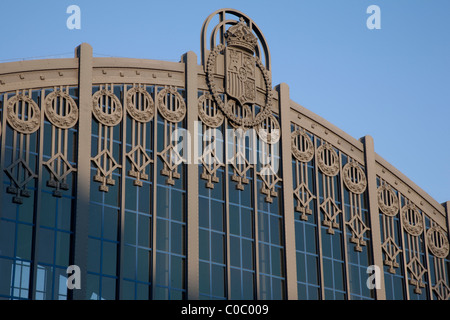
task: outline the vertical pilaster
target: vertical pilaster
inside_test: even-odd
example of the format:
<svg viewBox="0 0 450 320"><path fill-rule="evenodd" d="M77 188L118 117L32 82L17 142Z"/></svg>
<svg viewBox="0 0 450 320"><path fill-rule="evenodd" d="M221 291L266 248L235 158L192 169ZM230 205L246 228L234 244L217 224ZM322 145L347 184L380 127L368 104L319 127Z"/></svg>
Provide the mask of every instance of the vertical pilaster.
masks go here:
<svg viewBox="0 0 450 320"><path fill-rule="evenodd" d="M89 204L90 198L90 179L91 145L91 121L92 117L91 110L92 82L93 54L92 47L86 43L82 43L76 50L76 56L79 62L79 82L78 86L79 90L79 111L78 134L78 155L76 203L74 246L74 255L73 264L79 266L81 273L81 289L73 289L73 300L86 300L87 272L88 242Z"/></svg>
<svg viewBox="0 0 450 320"><path fill-rule="evenodd" d="M442 205L446 208L446 213L447 229L448 237L450 240L450 201L448 201Z"/></svg>
<svg viewBox="0 0 450 320"><path fill-rule="evenodd" d="M277 88L279 95L279 104L281 128L281 150L283 191L284 215L285 252L286 264L286 273L287 295L287 300L298 300L297 279L296 259L295 238L295 223L294 214L293 191L292 169L291 140L290 103L289 88L287 84L281 83Z"/></svg>
<svg viewBox="0 0 450 320"><path fill-rule="evenodd" d="M198 74L197 57L195 53L191 51L182 56L185 64L186 101L187 105L187 129L190 135L190 140L188 144L189 151L188 155L187 176L187 262L187 299L192 300L199 300L199 224L198 220L199 215L198 182L198 165L194 159L196 155L193 141L196 140L196 123L198 120L198 86L197 82Z"/></svg>
<svg viewBox="0 0 450 320"><path fill-rule="evenodd" d="M385 286L383 262L382 244L381 235L381 230L378 206L377 201L377 197L376 164L373 138L368 135L360 139L364 145L365 164L367 179L369 210L372 245L372 249L374 262L374 265L379 267L380 273L380 289L376 289L376 300L386 300Z"/></svg>

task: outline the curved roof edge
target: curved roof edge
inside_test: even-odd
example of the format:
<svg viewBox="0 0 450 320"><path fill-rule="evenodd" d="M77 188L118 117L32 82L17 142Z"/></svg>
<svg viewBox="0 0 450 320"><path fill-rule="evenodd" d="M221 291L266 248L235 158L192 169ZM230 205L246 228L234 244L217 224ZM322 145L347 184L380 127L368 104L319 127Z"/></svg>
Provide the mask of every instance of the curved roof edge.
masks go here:
<svg viewBox="0 0 450 320"><path fill-rule="evenodd" d="M423 201L428 203L428 207L432 207L434 211L430 211L436 216L438 214L445 218L446 216L445 202L443 205L437 201L430 195L416 184L404 174L378 154L375 151L375 156L376 164L384 168L377 173L380 177L385 178L386 170L397 179L392 183L401 193L406 194L416 193L418 197L424 199L415 204L424 209L427 205ZM364 144L333 124L291 99L291 109L292 109L300 113L311 121L316 123L325 129L331 131L337 136L344 140L354 148L361 152L364 152ZM403 187L399 184L404 183ZM424 210L428 212L431 210Z"/></svg>

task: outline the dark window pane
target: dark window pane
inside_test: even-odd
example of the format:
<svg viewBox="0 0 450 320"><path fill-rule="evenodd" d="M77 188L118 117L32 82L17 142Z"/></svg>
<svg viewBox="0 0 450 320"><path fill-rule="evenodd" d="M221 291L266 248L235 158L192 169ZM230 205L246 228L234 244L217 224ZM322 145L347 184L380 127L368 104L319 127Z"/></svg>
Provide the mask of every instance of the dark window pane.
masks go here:
<svg viewBox="0 0 450 320"><path fill-rule="evenodd" d="M60 266L68 266L69 264L70 242L70 235L69 233L61 232L57 232L56 237L57 235L56 242L55 263Z"/></svg>
<svg viewBox="0 0 450 320"><path fill-rule="evenodd" d="M180 192L178 191L172 190L171 201L171 219L178 221L184 222L185 220L185 213L184 215L185 209L185 193Z"/></svg>
<svg viewBox="0 0 450 320"><path fill-rule="evenodd" d="M123 274L124 278L133 279L135 279L136 275L136 249L135 247L127 246L125 244L123 251L123 270Z"/></svg>
<svg viewBox="0 0 450 320"><path fill-rule="evenodd" d="M229 216L230 222L229 220L230 228L230 233L236 235L240 235L240 224L239 211L239 207L231 205L229 207L230 212L229 213L230 218Z"/></svg>
<svg viewBox="0 0 450 320"><path fill-rule="evenodd" d="M225 268L221 266L218 266L213 264L212 267L212 293L214 296L223 297L225 296Z"/></svg>
<svg viewBox="0 0 450 320"><path fill-rule="evenodd" d="M332 264L331 260L325 259L323 259L323 265L324 281L325 287L332 288L333 288L333 271Z"/></svg>
<svg viewBox="0 0 450 320"><path fill-rule="evenodd" d="M283 248L271 247L272 271L272 275L283 277L284 277L284 259Z"/></svg>
<svg viewBox="0 0 450 320"><path fill-rule="evenodd" d="M20 224L20 222L17 226L17 242L16 255L22 259L31 260L31 256L32 234L32 227L28 225Z"/></svg>
<svg viewBox="0 0 450 320"><path fill-rule="evenodd" d="M111 278L103 277L102 280L102 298L106 300L114 300L115 298L116 280Z"/></svg>
<svg viewBox="0 0 450 320"><path fill-rule="evenodd" d="M270 274L270 247L267 245L260 243L259 246L260 249L259 252L260 268L260 272L263 273Z"/></svg>
<svg viewBox="0 0 450 320"><path fill-rule="evenodd" d="M209 294L210 294L210 264L205 263L203 262L199 262L199 270L200 276L199 274L200 289L200 293Z"/></svg>
<svg viewBox="0 0 450 320"><path fill-rule="evenodd" d="M199 198L199 226L205 228L209 228L209 200L204 198Z"/></svg>
<svg viewBox="0 0 450 320"><path fill-rule="evenodd" d="M300 284L298 282L297 286L298 294L298 299L301 300L306 300L308 299L307 294L307 290L306 285Z"/></svg>
<svg viewBox="0 0 450 320"><path fill-rule="evenodd" d="M169 216L169 189L164 188L162 187L158 187L157 190L157 201L156 199L157 205L157 216L160 217L168 218Z"/></svg>
<svg viewBox="0 0 450 320"><path fill-rule="evenodd" d="M184 247L185 231L185 226L178 223L173 223L172 221L171 226L171 252L174 253L184 255L185 253Z"/></svg>
<svg viewBox="0 0 450 320"><path fill-rule="evenodd" d="M126 243L132 244L136 245L136 215L135 213L125 212L125 230L124 239Z"/></svg>
<svg viewBox="0 0 450 320"><path fill-rule="evenodd" d="M137 210L137 204L136 206L137 200L136 195L137 191L137 187L135 186L134 185L134 179L128 179L127 177L125 184L126 189L125 196L125 205L127 209L132 210Z"/></svg>
<svg viewBox="0 0 450 320"><path fill-rule="evenodd" d="M209 250L210 252L209 245L209 241L210 243L209 236L209 232L204 230L199 230L199 258L203 260L209 260Z"/></svg>
<svg viewBox="0 0 450 320"><path fill-rule="evenodd" d="M211 201L211 228L214 230L223 232L223 204L219 202L213 201Z"/></svg>
<svg viewBox="0 0 450 320"><path fill-rule="evenodd" d="M310 253L316 253L316 231L315 233L316 228L313 226L309 225L305 225L306 237L306 242L305 240L306 246L306 251Z"/></svg>
<svg viewBox="0 0 450 320"><path fill-rule="evenodd" d="M242 229L242 236L250 238L253 238L253 211L248 209L241 209Z"/></svg>
<svg viewBox="0 0 450 320"><path fill-rule="evenodd" d="M151 290L151 286L150 286L146 284L142 284L138 283L137 286L137 300L148 300L149 298L149 291Z"/></svg>
<svg viewBox="0 0 450 320"><path fill-rule="evenodd" d="M343 264L338 262L334 262L334 273L335 285L335 289L342 290L344 290L343 275L344 270L343 269Z"/></svg>
<svg viewBox="0 0 450 320"><path fill-rule="evenodd" d="M242 298L241 287L242 283L241 278L241 272L242 271L231 268L231 292L230 299L237 300L243 299Z"/></svg>
<svg viewBox="0 0 450 320"><path fill-rule="evenodd" d="M243 239L242 242L242 267L248 269L253 270L253 260L254 252L253 245L253 241Z"/></svg>
<svg viewBox="0 0 450 320"><path fill-rule="evenodd" d="M299 253L296 254L297 258L297 280L302 282L306 282L306 271L305 258L305 254Z"/></svg>
<svg viewBox="0 0 450 320"><path fill-rule="evenodd" d="M124 280L121 287L121 298L124 300L134 300L135 298L135 283L128 281Z"/></svg>
<svg viewBox="0 0 450 320"><path fill-rule="evenodd" d="M101 237L102 221L102 207L98 205L90 203L89 220L89 235L92 236L100 238Z"/></svg>
<svg viewBox="0 0 450 320"><path fill-rule="evenodd" d="M211 235L211 259L213 262L220 263L224 263L224 236L221 234L217 234L219 233L212 232Z"/></svg>
<svg viewBox="0 0 450 320"><path fill-rule="evenodd" d="M295 224L295 232L296 246L296 250L303 251L305 250L304 231L304 223L301 223L296 221Z"/></svg>
<svg viewBox="0 0 450 320"><path fill-rule="evenodd" d="M270 220L270 224L271 230L270 229L271 239L271 243L278 245L282 245L282 233L281 228L282 226L281 221L283 221L279 218L271 216Z"/></svg>
<svg viewBox="0 0 450 320"><path fill-rule="evenodd" d="M185 259L180 257L175 256L171 256L171 282L170 280L171 287L180 289L184 289L185 285L184 285L185 263Z"/></svg>
<svg viewBox="0 0 450 320"><path fill-rule="evenodd" d="M259 239L260 241L269 242L270 242L269 235L269 217L267 214L261 213L258 218L258 223Z"/></svg>
<svg viewBox="0 0 450 320"><path fill-rule="evenodd" d="M143 282L149 282L150 280L150 263L151 251L146 250L142 249L138 249L137 272L137 280Z"/></svg>
<svg viewBox="0 0 450 320"><path fill-rule="evenodd" d="M308 278L308 283L314 284L318 284L317 268L317 258L313 256L308 255L307 258Z"/></svg>
<svg viewBox="0 0 450 320"><path fill-rule="evenodd" d="M103 237L109 240L113 240L113 241L117 240L118 224L118 211L119 210L106 207L104 207L104 220L103 233Z"/></svg>
<svg viewBox="0 0 450 320"><path fill-rule="evenodd" d="M103 253L102 268L102 272L107 275L114 276L116 275L117 252L117 246L115 243L103 242Z"/></svg>
<svg viewBox="0 0 450 320"><path fill-rule="evenodd" d="M138 215L138 226L139 230L138 239L138 244L139 246L148 247L150 246L150 240L151 234L150 230L151 224L151 220L149 216L142 215Z"/></svg>
<svg viewBox="0 0 450 320"><path fill-rule="evenodd" d="M150 206L151 204L151 194L150 187L151 185L147 183L143 183L143 186L138 188L139 195L139 199L138 203L140 212L150 214L151 212ZM128 192L128 188L126 191Z"/></svg>
<svg viewBox="0 0 450 320"><path fill-rule="evenodd" d="M98 240L93 239L89 239L88 242L89 249L88 252L88 271L99 273L100 271L101 248L101 242Z"/></svg>
<svg viewBox="0 0 450 320"><path fill-rule="evenodd" d="M247 300L253 300L254 298L254 273L243 271L243 295L242 299Z"/></svg>
<svg viewBox="0 0 450 320"><path fill-rule="evenodd" d="M165 286L169 286L169 254L157 253L156 262L156 275L155 280L156 284L159 284Z"/></svg>
<svg viewBox="0 0 450 320"><path fill-rule="evenodd" d="M53 264L54 248L55 247L54 240L54 231L43 228L40 228L39 238L40 238L38 243L39 247L38 252L38 260L40 263L44 263Z"/></svg>
<svg viewBox="0 0 450 320"><path fill-rule="evenodd" d="M240 243L239 238L234 237L230 237L230 262L231 266L233 266L240 267Z"/></svg>
<svg viewBox="0 0 450 320"><path fill-rule="evenodd" d="M164 220L158 219L157 222L157 228L156 232L157 236L157 249L160 250L165 251L169 251L169 222Z"/></svg>
<svg viewBox="0 0 450 320"><path fill-rule="evenodd" d="M356 294L360 294L360 285L359 272L359 268L356 266L352 266L354 265L350 266L350 288L352 293Z"/></svg>
<svg viewBox="0 0 450 320"><path fill-rule="evenodd" d="M322 245L323 255L327 257L332 257L331 252L331 235L327 233L325 228L322 228L321 232L322 236ZM309 241L308 239L307 241Z"/></svg>

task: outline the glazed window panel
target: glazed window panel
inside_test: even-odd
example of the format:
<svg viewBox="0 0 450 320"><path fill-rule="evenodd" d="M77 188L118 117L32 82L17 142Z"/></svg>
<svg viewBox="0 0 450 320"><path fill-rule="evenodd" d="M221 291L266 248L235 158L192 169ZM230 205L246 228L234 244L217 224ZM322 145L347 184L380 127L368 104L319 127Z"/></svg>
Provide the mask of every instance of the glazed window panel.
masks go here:
<svg viewBox="0 0 450 320"><path fill-rule="evenodd" d="M298 299L303 300L309 300L318 299L320 295L319 270L320 272L319 257L316 209L316 182L313 136L297 125L291 124L291 130L292 171L293 177L294 203L295 235L297 270L297 277Z"/></svg>
<svg viewBox="0 0 450 320"><path fill-rule="evenodd" d="M386 297L397 300L403 300L406 296L406 291L404 272L402 242L400 221L398 192L377 176L377 195L380 219L382 246L384 269L385 284L386 290Z"/></svg>
<svg viewBox="0 0 450 320"><path fill-rule="evenodd" d="M12 262L16 259L25 259L30 267L20 269L36 274L33 284L26 284L27 289L32 285L35 289L35 296L28 290L22 290L26 277L18 282L14 279L20 273L8 273L13 278L7 282L17 287L10 291L10 298L16 292L20 294L19 299L23 298L26 291L32 299L67 299L67 291L58 289L60 277L66 278L58 270L66 268L69 264L70 248L72 230L71 221L74 208L72 204L75 195L76 157L78 106L78 89L68 86L56 86L52 88L16 91L15 93L1 94L2 116L4 102L7 107L6 111L8 118L7 125L2 129L5 143L1 151L4 155L2 174L2 182L6 188L3 199L0 226L6 224L13 228L16 238L5 239L9 248L2 248L2 256L8 255ZM40 243L48 240L42 236L50 237L51 246L47 249L41 245L35 247L36 242ZM42 221L38 226L33 225L35 220ZM41 168L42 176L38 176ZM5 236L13 235L5 232ZM36 193L41 188L41 194ZM47 281L49 285L43 286Z"/></svg>
<svg viewBox="0 0 450 320"><path fill-rule="evenodd" d="M157 146L156 150L157 166L156 223L156 254L155 299L184 299L186 290L186 184L186 165L183 160L186 156L177 146L176 132L185 132L186 124L186 114L185 93L184 89L166 86L157 86L154 90L157 113ZM159 275L164 275L163 279L159 279Z"/></svg>

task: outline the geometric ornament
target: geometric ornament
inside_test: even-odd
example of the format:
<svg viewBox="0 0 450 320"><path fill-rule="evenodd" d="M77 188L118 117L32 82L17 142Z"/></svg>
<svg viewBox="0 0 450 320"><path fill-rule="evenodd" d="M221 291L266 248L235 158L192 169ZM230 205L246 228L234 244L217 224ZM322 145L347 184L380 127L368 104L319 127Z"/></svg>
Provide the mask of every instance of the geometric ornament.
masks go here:
<svg viewBox="0 0 450 320"><path fill-rule="evenodd" d="M357 162L352 160L345 165L343 169L343 178L345 184L349 190L355 194L360 194L364 192L366 188L367 184L366 176L364 172Z"/></svg>
<svg viewBox="0 0 450 320"><path fill-rule="evenodd" d="M449 251L449 241L446 233L441 227L437 226L432 226L427 232L427 239L428 247L434 256L444 259L448 257Z"/></svg>
<svg viewBox="0 0 450 320"><path fill-rule="evenodd" d="M16 186L12 186L7 187L7 193L13 194L17 195L13 197L13 202L17 204L22 204L23 202L22 197L30 197L30 192L26 189L26 185L32 180L38 177L32 170L24 160L21 158L13 162L5 171L8 176L14 184Z"/></svg>
<svg viewBox="0 0 450 320"><path fill-rule="evenodd" d="M317 151L318 157L318 165L321 171L326 175L332 177L336 175L339 171L339 156L331 145L327 141L325 143L318 147Z"/></svg>

